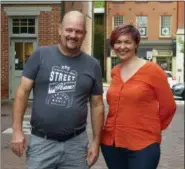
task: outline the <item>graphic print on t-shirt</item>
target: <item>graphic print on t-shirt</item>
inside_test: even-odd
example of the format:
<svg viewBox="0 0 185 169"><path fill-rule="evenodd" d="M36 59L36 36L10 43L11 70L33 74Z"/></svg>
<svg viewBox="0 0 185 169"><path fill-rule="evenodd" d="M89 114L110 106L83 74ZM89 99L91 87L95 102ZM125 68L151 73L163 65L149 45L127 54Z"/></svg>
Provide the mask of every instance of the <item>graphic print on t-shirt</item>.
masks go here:
<svg viewBox="0 0 185 169"><path fill-rule="evenodd" d="M68 66L60 66L62 67L57 66L53 66L50 73L48 91L48 95L46 101L47 104L54 105L63 106L67 108L71 107L73 101L73 97L71 92L75 91L77 75L77 72L73 70Z"/></svg>

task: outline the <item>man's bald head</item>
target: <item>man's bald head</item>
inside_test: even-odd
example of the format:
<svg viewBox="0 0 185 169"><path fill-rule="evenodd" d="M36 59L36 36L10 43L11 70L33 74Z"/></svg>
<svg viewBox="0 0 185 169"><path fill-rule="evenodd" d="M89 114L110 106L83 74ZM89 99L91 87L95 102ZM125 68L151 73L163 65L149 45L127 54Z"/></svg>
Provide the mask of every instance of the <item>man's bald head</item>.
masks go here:
<svg viewBox="0 0 185 169"><path fill-rule="evenodd" d="M71 20L69 21L74 20L78 20L80 22L81 21L84 25L84 30L86 30L86 21L85 17L81 12L77 11L69 11L71 12L67 12L64 16L62 22L62 27L67 21Z"/></svg>

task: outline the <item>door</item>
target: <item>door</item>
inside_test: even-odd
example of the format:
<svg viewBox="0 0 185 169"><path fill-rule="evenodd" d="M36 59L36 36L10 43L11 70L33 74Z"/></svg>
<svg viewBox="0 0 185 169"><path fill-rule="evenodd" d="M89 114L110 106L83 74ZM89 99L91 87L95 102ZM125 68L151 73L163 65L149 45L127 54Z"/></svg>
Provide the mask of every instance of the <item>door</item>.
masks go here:
<svg viewBox="0 0 185 169"><path fill-rule="evenodd" d="M168 57L167 56L163 57L157 57L156 60L157 62L161 67L162 68L167 71L172 71L172 57Z"/></svg>
<svg viewBox="0 0 185 169"><path fill-rule="evenodd" d="M10 98L13 99L15 98L16 89L20 83L20 81L24 66L29 57L35 49L36 47L36 41L34 40L12 40L11 43L11 52L10 70L11 74L10 78L11 83L10 88ZM33 97L32 91L28 99L32 99Z"/></svg>

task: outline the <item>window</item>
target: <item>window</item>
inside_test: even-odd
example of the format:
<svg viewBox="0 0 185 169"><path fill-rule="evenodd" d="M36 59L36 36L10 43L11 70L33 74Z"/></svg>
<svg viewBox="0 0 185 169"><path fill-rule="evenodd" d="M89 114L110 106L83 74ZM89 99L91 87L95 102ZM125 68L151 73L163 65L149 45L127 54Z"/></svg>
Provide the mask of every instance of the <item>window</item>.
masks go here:
<svg viewBox="0 0 185 169"><path fill-rule="evenodd" d="M113 16L113 29L122 24L123 24L123 16Z"/></svg>
<svg viewBox="0 0 185 169"><path fill-rule="evenodd" d="M15 34L35 34L35 18L23 17L15 17L17 18L13 18L12 21L12 33Z"/></svg>
<svg viewBox="0 0 185 169"><path fill-rule="evenodd" d="M142 37L146 37L147 35L148 20L148 17L146 16L137 16L136 19L137 27L140 33L140 34Z"/></svg>
<svg viewBox="0 0 185 169"><path fill-rule="evenodd" d="M165 37L170 37L171 35L171 16L161 16L160 21L160 36Z"/></svg>

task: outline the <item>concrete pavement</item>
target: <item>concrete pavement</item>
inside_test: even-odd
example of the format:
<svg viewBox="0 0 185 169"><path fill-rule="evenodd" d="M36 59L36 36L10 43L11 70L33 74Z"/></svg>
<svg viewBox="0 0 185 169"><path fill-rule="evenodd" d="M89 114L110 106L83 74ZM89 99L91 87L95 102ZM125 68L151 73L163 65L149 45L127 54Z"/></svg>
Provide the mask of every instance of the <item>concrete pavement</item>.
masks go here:
<svg viewBox="0 0 185 169"><path fill-rule="evenodd" d="M168 128L163 134L163 141L161 147L161 158L160 163L158 169L183 169L184 167L184 102L180 101L177 101L177 111L171 124ZM23 169L24 167L24 163L25 157L19 158L14 155L11 151L10 149L11 129L11 104L2 104L1 128L1 133L2 131L1 140L1 168L4 169ZM29 124L30 112L30 108L28 108L26 112L27 112L24 120L24 129L27 134L28 137L29 135L29 130L30 126ZM96 165L91 169L107 169L103 158L100 152L100 157L97 162ZM87 130L89 138L91 141L92 135L90 119L90 118L88 115L88 123ZM108 108L106 104L106 113Z"/></svg>

